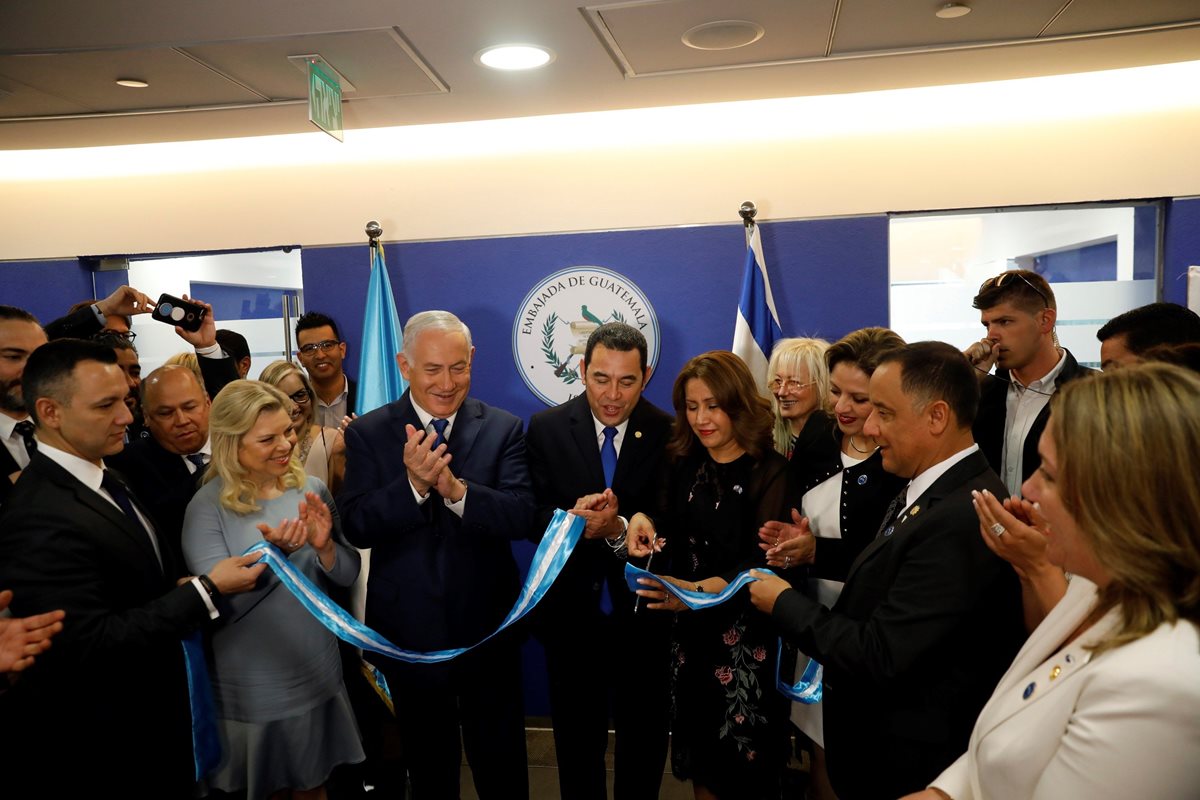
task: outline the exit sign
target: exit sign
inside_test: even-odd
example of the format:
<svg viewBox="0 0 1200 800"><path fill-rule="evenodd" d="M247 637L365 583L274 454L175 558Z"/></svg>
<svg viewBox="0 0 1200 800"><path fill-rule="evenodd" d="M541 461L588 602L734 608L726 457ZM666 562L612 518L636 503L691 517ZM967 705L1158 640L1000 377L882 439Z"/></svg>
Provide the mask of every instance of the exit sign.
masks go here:
<svg viewBox="0 0 1200 800"><path fill-rule="evenodd" d="M338 140L343 142L342 97L341 87L337 79L326 72L315 61L308 61L309 90L308 97L309 120L317 126Z"/></svg>

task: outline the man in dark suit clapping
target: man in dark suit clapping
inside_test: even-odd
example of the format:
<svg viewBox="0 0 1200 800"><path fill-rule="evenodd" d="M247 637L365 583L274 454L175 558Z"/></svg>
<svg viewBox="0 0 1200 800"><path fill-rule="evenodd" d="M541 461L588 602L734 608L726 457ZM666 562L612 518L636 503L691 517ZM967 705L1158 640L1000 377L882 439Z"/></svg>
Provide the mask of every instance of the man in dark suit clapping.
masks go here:
<svg viewBox="0 0 1200 800"><path fill-rule="evenodd" d="M338 504L347 537L355 546L372 548L365 623L404 649L428 651L473 645L497 628L519 594L519 576L509 541L526 538L532 521L533 500L520 419L469 397L473 351L469 329L449 311L430 311L417 314L406 323L399 365L411 388L397 401L363 416L347 429L347 469ZM415 799L459 797L460 735L480 798L518 799L528 795L519 641L510 632L444 665L406 664L386 659L380 666L390 685Z"/></svg>

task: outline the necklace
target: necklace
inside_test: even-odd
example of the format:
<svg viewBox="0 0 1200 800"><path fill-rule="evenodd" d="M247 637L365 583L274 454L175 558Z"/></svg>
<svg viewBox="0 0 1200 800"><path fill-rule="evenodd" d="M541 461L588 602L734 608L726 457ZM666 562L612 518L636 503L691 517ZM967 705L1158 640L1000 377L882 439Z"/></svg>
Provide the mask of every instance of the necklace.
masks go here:
<svg viewBox="0 0 1200 800"><path fill-rule="evenodd" d="M301 443L300 449L298 455L298 459L302 466L306 462L310 450L314 442L314 437L312 437L310 432Z"/></svg>
<svg viewBox="0 0 1200 800"><path fill-rule="evenodd" d="M855 444L854 439L854 435L849 436L849 442L852 449L859 453L864 454L868 454L874 451L871 449L861 449Z"/></svg>

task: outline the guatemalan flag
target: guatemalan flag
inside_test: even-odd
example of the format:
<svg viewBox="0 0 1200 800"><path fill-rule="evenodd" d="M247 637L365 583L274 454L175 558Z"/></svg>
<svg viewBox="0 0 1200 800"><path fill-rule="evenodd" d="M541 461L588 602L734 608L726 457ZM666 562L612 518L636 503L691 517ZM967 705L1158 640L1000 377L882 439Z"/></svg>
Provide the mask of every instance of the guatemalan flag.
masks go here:
<svg viewBox="0 0 1200 800"><path fill-rule="evenodd" d="M768 358L775 343L783 336L771 289L761 246L759 228L756 224L750 226L745 259L744 272L739 301L733 341L732 352L743 359L761 388L765 393Z"/></svg>
<svg viewBox="0 0 1200 800"><path fill-rule="evenodd" d="M403 348L402 330L384 260L383 245L377 242L371 245L371 269L364 318L356 412L360 415L399 399L408 386L401 374L395 357Z"/></svg>

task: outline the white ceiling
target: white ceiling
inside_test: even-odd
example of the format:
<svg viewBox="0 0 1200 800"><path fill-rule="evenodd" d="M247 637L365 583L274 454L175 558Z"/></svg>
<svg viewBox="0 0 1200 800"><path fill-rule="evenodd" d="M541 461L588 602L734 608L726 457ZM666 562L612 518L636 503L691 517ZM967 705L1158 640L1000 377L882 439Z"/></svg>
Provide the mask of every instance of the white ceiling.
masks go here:
<svg viewBox="0 0 1200 800"><path fill-rule="evenodd" d="M1200 0L965 0L973 13L954 20L936 19L937 0L649 0L581 6L574 0L126 0L121 2L0 0L0 149L27 149L263 135L311 130L305 104L306 78L287 56L318 53L353 85L343 105L347 136L358 128L837 93L1038 76L1200 59ZM552 48L557 59L544 70L499 74L478 65L473 56L484 47L506 42L533 42ZM701 23L730 19L755 22L766 31L755 43L732 50L694 50L681 43L681 34ZM149 81L147 89L125 89L113 83L123 77Z"/></svg>

